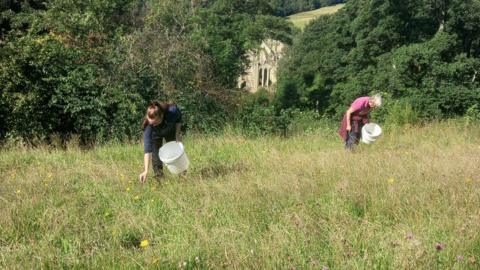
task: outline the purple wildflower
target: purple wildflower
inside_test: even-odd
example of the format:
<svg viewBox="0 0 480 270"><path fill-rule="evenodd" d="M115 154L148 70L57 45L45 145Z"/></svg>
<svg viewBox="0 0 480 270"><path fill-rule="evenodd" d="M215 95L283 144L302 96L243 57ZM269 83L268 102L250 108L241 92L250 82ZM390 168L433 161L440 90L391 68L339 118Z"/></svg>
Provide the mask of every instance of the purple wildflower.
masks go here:
<svg viewBox="0 0 480 270"><path fill-rule="evenodd" d="M444 249L445 248L445 244L443 243L436 243L436 244L435 246L436 250L440 251Z"/></svg>

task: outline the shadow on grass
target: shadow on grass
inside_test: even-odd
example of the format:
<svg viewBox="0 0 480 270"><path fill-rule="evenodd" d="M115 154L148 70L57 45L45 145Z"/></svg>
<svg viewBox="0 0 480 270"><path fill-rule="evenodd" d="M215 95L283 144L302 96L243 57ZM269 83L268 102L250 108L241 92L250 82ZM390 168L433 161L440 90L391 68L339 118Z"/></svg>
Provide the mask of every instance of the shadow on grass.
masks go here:
<svg viewBox="0 0 480 270"><path fill-rule="evenodd" d="M247 166L242 162L235 162L237 163L225 164L226 163L213 164L202 167L196 172L201 178L215 178L224 176L236 173L240 173L241 174L246 172L249 170Z"/></svg>

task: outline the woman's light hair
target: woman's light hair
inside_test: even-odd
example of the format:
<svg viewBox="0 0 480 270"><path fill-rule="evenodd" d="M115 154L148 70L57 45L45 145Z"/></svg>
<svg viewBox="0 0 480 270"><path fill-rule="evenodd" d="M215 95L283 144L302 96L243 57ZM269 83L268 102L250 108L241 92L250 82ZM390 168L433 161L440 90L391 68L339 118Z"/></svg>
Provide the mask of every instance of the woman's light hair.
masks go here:
<svg viewBox="0 0 480 270"><path fill-rule="evenodd" d="M376 95L370 97L371 101L372 100L376 107L378 107L382 106L382 98L380 94L376 94Z"/></svg>

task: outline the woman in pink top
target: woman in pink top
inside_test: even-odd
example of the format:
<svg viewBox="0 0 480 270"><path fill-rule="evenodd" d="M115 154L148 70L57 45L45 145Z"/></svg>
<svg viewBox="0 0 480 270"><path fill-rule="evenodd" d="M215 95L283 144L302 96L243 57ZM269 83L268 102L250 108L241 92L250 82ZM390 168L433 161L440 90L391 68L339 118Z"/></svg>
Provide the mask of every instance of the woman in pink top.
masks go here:
<svg viewBox="0 0 480 270"><path fill-rule="evenodd" d="M338 131L339 134L345 143L345 149L352 149L354 145L358 143L361 136L361 130L364 125L369 122L368 113L373 109L382 105L382 99L380 95L370 96L357 98L352 104L345 114L342 120L340 128Z"/></svg>

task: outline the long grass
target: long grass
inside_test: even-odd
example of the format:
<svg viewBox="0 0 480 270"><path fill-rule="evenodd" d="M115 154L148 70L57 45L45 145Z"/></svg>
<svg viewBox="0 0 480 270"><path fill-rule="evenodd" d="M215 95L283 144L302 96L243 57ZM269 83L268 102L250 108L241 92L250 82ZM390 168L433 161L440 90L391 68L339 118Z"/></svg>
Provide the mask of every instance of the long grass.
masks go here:
<svg viewBox="0 0 480 270"><path fill-rule="evenodd" d="M73 147L63 151L46 147L35 149L16 148L0 152L1 187L0 194L0 269L85 269L180 269L321 269L325 267L332 269L479 269L480 261L480 127L465 127L451 122L386 130L384 136L373 145L362 145L353 152L345 152L334 132L314 131L284 139L278 137L248 138L236 135L210 136L195 135L186 138L185 145L192 166L185 177L168 176L161 185L150 177L143 186L136 179L142 168L142 145L109 145L86 151Z"/></svg>
<svg viewBox="0 0 480 270"><path fill-rule="evenodd" d="M295 26L301 29L305 29L303 28L312 20L320 16L327 15L335 13L345 5L346 4L337 4L339 5L325 7L318 9L310 11L298 13L287 17L294 25Z"/></svg>

